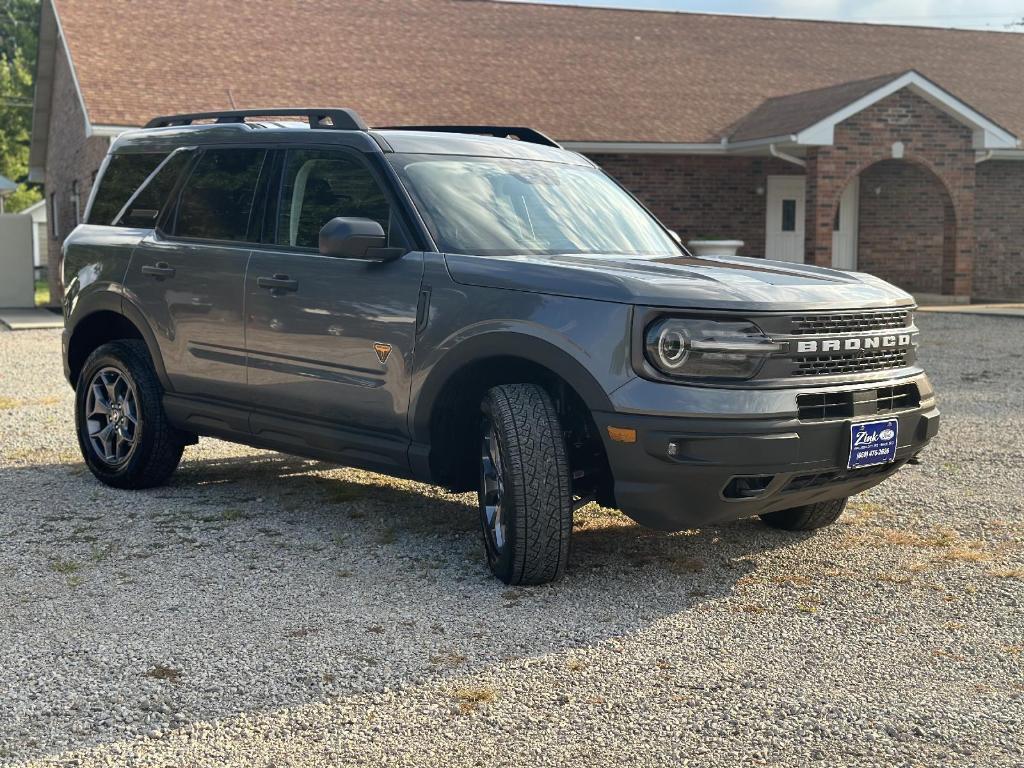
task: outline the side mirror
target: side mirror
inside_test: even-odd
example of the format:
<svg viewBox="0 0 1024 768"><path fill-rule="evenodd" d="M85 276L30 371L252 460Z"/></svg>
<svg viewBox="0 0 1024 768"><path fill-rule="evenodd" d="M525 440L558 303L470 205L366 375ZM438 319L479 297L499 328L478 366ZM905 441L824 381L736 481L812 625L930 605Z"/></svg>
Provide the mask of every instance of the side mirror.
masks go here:
<svg viewBox="0 0 1024 768"><path fill-rule="evenodd" d="M404 251L394 248L386 248L386 235L380 223L371 219L354 217L336 217L327 222L319 232L319 253L326 256L373 261L386 261L401 255Z"/></svg>
<svg viewBox="0 0 1024 768"><path fill-rule="evenodd" d="M668 232L671 237L675 240L677 244L682 245L682 241L681 237L677 231L669 229Z"/></svg>

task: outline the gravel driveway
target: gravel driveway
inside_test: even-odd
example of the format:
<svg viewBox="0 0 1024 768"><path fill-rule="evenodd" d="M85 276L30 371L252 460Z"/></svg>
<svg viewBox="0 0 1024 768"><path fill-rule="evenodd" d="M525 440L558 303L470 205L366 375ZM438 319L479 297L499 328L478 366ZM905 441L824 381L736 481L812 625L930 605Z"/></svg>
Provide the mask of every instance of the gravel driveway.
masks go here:
<svg viewBox="0 0 1024 768"><path fill-rule="evenodd" d="M921 315L924 360L940 393L945 425L922 462L855 500L839 524L814 536L776 532L753 520L670 535L645 531L618 514L591 506L578 514L570 572L564 582L539 588L511 589L491 579L482 560L472 496L450 496L427 486L209 440L191 448L169 487L137 493L110 490L92 479L80 461L71 425L72 393L60 377L59 332L0 333L0 765L320 766L327 765L548 765L1021 766L1024 760L1024 323L1020 319Z"/></svg>

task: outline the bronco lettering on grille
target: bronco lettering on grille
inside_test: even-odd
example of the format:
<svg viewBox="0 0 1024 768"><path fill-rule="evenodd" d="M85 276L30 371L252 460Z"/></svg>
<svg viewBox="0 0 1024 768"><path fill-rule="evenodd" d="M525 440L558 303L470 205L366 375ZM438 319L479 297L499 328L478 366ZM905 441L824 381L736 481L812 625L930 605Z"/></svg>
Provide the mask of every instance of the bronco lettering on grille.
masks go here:
<svg viewBox="0 0 1024 768"><path fill-rule="evenodd" d="M820 352L837 352L905 347L911 346L915 334L905 333L887 334L873 336L865 336L825 339L817 339L799 340L795 342L796 352L801 354Z"/></svg>

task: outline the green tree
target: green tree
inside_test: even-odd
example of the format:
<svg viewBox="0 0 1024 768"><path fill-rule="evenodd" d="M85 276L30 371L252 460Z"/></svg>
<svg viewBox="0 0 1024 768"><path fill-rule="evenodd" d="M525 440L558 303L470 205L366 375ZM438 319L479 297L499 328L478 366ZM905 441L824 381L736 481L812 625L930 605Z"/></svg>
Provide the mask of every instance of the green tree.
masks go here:
<svg viewBox="0 0 1024 768"><path fill-rule="evenodd" d="M36 56L39 12L39 0L3 0L0 10L0 174L18 183L19 188L5 203L8 212L18 211L37 201L41 195L38 185L27 183L29 148L32 116L33 74Z"/></svg>

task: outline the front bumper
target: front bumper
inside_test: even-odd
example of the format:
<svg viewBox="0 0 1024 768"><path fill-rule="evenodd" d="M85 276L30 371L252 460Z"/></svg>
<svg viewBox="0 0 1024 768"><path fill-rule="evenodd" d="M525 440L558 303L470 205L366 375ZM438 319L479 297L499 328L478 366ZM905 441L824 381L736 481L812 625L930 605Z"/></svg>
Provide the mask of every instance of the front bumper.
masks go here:
<svg viewBox="0 0 1024 768"><path fill-rule="evenodd" d="M616 405L644 400L641 388L658 387L663 408L665 388L672 387L681 415L659 413L655 415L621 411L593 413L602 436L613 477L616 506L639 523L657 529L674 530L747 517L856 494L879 483L919 452L938 432L939 414L930 385L923 374L896 382L873 382L871 388L893 383L916 382L921 395L919 407L865 417L799 420L796 396L819 389L757 391L749 390L704 390L689 397L693 389L645 382L612 397ZM899 437L895 463L848 471L850 423L885 418L899 419ZM636 443L615 442L609 437L608 426L637 430ZM676 443L675 455L670 455L669 444ZM707 412L713 402L718 413Z"/></svg>

